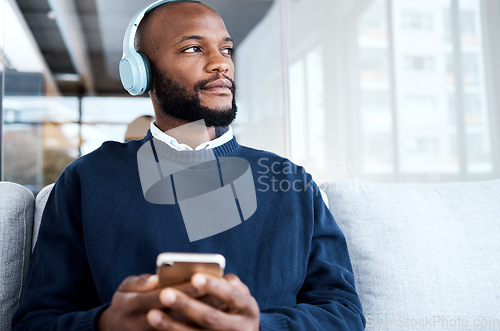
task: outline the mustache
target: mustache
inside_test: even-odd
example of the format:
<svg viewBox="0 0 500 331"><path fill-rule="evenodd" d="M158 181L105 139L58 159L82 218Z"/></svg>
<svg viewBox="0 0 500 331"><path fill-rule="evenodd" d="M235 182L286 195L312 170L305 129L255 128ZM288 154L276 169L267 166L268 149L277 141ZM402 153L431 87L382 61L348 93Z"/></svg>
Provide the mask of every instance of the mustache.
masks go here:
<svg viewBox="0 0 500 331"><path fill-rule="evenodd" d="M206 85L222 78L229 80L231 83L231 87L230 89L234 97L236 90L236 86L233 80L226 75L222 73L220 74L216 74L212 77L208 79L197 82L194 87L196 92L197 91L201 91Z"/></svg>

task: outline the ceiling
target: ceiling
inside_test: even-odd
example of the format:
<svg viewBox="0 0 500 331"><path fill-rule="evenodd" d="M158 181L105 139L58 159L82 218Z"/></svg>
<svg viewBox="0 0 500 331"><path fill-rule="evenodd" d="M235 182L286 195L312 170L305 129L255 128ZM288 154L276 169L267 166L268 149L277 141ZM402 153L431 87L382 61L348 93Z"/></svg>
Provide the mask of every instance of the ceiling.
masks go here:
<svg viewBox="0 0 500 331"><path fill-rule="evenodd" d="M121 57L123 37L125 29L135 12L153 1L151 0L16 0L17 3L60 90L63 95L127 95L120 83L118 72L118 64ZM271 7L273 0L203 0L203 2L214 9L222 16L231 35L235 41L236 47L265 15Z"/></svg>

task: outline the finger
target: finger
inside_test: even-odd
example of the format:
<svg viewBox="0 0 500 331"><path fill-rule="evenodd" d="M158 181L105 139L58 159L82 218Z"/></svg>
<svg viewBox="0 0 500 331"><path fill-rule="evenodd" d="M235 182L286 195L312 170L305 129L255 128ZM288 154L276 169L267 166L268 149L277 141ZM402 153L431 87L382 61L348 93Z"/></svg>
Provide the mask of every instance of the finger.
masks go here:
<svg viewBox="0 0 500 331"><path fill-rule="evenodd" d="M249 310L253 312L256 301L251 295L248 287L239 280L235 275L226 277L230 280L229 281L224 278L218 278L205 274L197 273L192 278L192 282L195 287L203 289L206 293L215 297L226 303L229 307L229 311L247 311Z"/></svg>
<svg viewBox="0 0 500 331"><path fill-rule="evenodd" d="M200 290L192 285L191 282L187 282L185 283L173 286L170 286L174 288L175 288L184 293L194 298L198 298L203 296L207 293L204 293Z"/></svg>
<svg viewBox="0 0 500 331"><path fill-rule="evenodd" d="M165 307L160 300L159 295L161 290L158 286L158 277L155 275L149 275L145 274L140 276L133 276L126 278L119 288L117 292L121 294L123 299L131 303L130 309L137 311L141 311L146 312L152 308L156 308L160 309ZM192 297L201 299L204 295L190 283L183 283L173 287ZM225 306L216 298L205 300L202 301L208 301L211 305L224 308Z"/></svg>
<svg viewBox="0 0 500 331"><path fill-rule="evenodd" d="M206 295L206 291L203 289L199 289L193 286L191 282L187 282L179 285L172 286L172 288L178 289L180 291L209 305L218 309L225 311L228 309L227 305L219 299L212 296Z"/></svg>
<svg viewBox="0 0 500 331"><path fill-rule="evenodd" d="M248 294L250 294L250 291L246 285L234 274L227 274L223 276L223 277L228 283L238 287L243 291L244 291Z"/></svg>
<svg viewBox="0 0 500 331"><path fill-rule="evenodd" d="M200 330L194 327L175 319L166 313L161 310L157 309L153 309L148 312L147 316L147 320L150 325L155 328L161 330L185 330L189 331L194 330Z"/></svg>
<svg viewBox="0 0 500 331"><path fill-rule="evenodd" d="M165 307L160 301L159 295L161 290L158 287L158 278L156 275L144 274L145 275L127 277L122 283L117 292L117 293L121 294L121 302L127 303L127 309L133 311L146 312L153 308L157 308L160 309ZM193 287L191 283L186 283L175 286L180 290L194 297L201 297L200 291L194 287Z"/></svg>
<svg viewBox="0 0 500 331"><path fill-rule="evenodd" d="M118 291L125 292L146 292L151 291L158 288L158 277L155 275L148 274L144 274L139 276L130 276L126 278L119 286Z"/></svg>
<svg viewBox="0 0 500 331"><path fill-rule="evenodd" d="M229 310L229 308L227 304L221 300L213 296L209 295L205 295L196 299L217 309L226 312L230 311Z"/></svg>
<svg viewBox="0 0 500 331"><path fill-rule="evenodd" d="M143 293L135 292L128 292L122 293L126 296L126 300L130 303L131 307L137 311L145 312L153 308L159 309L164 308L164 305L161 303L159 295L161 290L157 289L152 291Z"/></svg>
<svg viewBox="0 0 500 331"><path fill-rule="evenodd" d="M207 328L221 330L229 329L235 325L241 320L238 315L233 315L227 314L200 301L192 298L177 290L172 288L166 288L160 294L160 300L168 308L185 316L189 319L201 326Z"/></svg>

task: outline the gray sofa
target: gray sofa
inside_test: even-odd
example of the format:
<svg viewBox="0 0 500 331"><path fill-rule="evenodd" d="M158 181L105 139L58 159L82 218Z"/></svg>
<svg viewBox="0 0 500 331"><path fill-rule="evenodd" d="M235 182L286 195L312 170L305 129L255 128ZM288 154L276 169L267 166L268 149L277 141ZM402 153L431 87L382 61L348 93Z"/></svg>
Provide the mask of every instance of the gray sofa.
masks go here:
<svg viewBox="0 0 500 331"><path fill-rule="evenodd" d="M378 184L354 180L331 181L321 185L328 198L330 210L346 236L358 290L367 320L367 329L387 330L402 329L466 329L483 330L500 329L500 180L480 182L425 184ZM51 188L46 186L35 198L29 190L17 184L0 182L0 266L0 330L9 330L11 317L17 305L33 244L36 240L42 210Z"/></svg>
<svg viewBox="0 0 500 331"><path fill-rule="evenodd" d="M31 191L25 187L15 183L7 182L0 182L0 331L11 330L11 319L17 307L30 258L37 237L43 210L53 184L46 186L35 197Z"/></svg>

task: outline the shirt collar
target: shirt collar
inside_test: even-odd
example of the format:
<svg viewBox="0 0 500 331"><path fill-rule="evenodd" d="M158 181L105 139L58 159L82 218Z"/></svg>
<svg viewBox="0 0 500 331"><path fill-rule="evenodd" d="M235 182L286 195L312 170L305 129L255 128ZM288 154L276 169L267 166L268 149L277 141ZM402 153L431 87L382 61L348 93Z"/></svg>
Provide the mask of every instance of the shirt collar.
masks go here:
<svg viewBox="0 0 500 331"><path fill-rule="evenodd" d="M194 150L211 149L222 145L228 142L233 138L233 134L231 126L225 127L216 127L216 138L210 141L204 142L197 146ZM180 151L193 151L193 148L185 144L180 143L173 137L160 130L156 125L156 121L152 121L150 125L151 134L155 138L165 143L175 150Z"/></svg>

